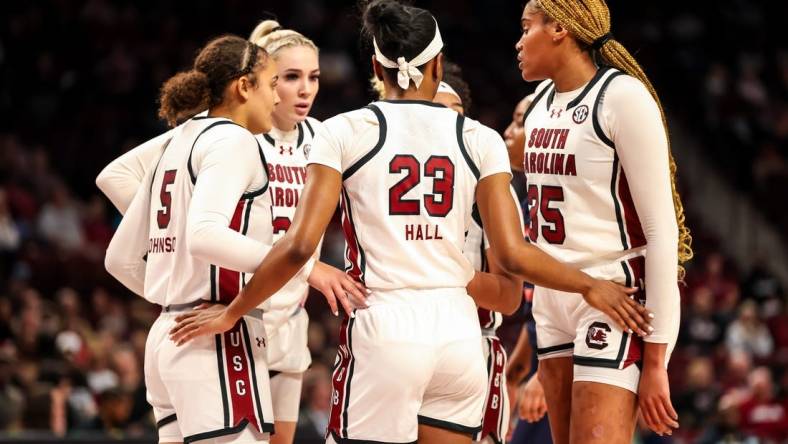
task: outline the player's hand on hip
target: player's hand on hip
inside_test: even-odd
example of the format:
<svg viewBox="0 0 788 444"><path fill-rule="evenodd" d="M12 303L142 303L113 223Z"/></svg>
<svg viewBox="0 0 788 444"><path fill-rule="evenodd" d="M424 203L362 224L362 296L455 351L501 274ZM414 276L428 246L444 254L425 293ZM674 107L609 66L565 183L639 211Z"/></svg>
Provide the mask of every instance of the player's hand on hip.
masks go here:
<svg viewBox="0 0 788 444"><path fill-rule="evenodd" d="M641 374L638 393L638 402L641 414L646 425L654 432L661 436L666 435L672 435L672 430L679 428L678 417L670 399L670 392L667 371L664 367L645 365Z"/></svg>
<svg viewBox="0 0 788 444"><path fill-rule="evenodd" d="M200 336L211 335L222 333L230 329L237 321L232 319L227 314L225 306L218 304L202 304L191 311L180 315L175 318L176 324L170 331L170 338L179 346L187 342Z"/></svg>
<svg viewBox="0 0 788 444"><path fill-rule="evenodd" d="M334 267L321 262L316 262L314 267L307 280L310 286L321 292L325 297L333 314L338 315L339 304L349 316L353 316L353 310L367 308L366 299L368 292L365 286L351 278L348 274Z"/></svg>
<svg viewBox="0 0 788 444"><path fill-rule="evenodd" d="M647 336L653 329L650 325L650 320L654 317L646 308L635 301L632 297L640 289L626 287L609 281L595 280L594 285L582 296L590 305L606 314L625 331L635 332L641 336Z"/></svg>
<svg viewBox="0 0 788 444"><path fill-rule="evenodd" d="M537 422L543 418L547 411L547 406L543 387L539 379L537 374L534 374L523 387L520 397L518 408L520 418L530 423Z"/></svg>

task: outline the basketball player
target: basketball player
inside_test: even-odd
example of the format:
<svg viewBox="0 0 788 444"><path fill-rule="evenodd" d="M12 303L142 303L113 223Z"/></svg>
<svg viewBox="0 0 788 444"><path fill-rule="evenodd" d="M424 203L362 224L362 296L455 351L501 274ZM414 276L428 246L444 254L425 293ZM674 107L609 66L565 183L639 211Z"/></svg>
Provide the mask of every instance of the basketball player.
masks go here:
<svg viewBox="0 0 788 444"><path fill-rule="evenodd" d="M305 155L320 124L317 120L307 117L319 88L318 49L313 42L295 31L282 29L276 21L268 20L258 24L249 39L264 48L277 64L278 72L277 92L281 101L274 107L272 131L256 136L267 159L272 221L272 239L275 243L289 227L306 175L306 160ZM294 279L274 296L265 308L264 322L268 338L267 351L276 434L271 437L271 444L292 444L298 413L303 371L310 365L311 357L306 345L308 316L301 306L307 294L309 284L327 293L331 302L335 292L345 291L341 285L356 285L345 274L326 264L317 261L308 280ZM161 152L161 145L173 135L171 130L122 156L104 169L97 179L97 184L124 213L154 155ZM360 289L351 293L354 306L364 307Z"/></svg>
<svg viewBox="0 0 788 444"><path fill-rule="evenodd" d="M484 225L496 228L487 232L495 258L507 272L568 291L583 292L590 301L633 328L646 328L645 310L629 298L630 289L591 278L556 261L525 242L508 186L511 177L504 143L494 131L432 101L442 76L441 38L437 23L428 11L387 0L375 0L365 8L364 25L374 39L373 70L386 83L387 99L325 121L309 155L308 181L290 230L273 248L243 292L226 308L217 306L181 315L172 335L180 344L230 328L239 314L271 296L306 261L322 235L334 211L334 201L341 195L351 274L372 289L367 308L344 320L333 381L334 387L328 442L375 442L470 443L472 434L478 431L485 392L485 377L476 307L471 297L481 292L500 293L497 280L484 273L474 273L462 250L475 199Z"/></svg>
<svg viewBox="0 0 788 444"><path fill-rule="evenodd" d="M207 441L225 436L225 442L249 443L267 440L273 426L265 352L266 341L261 309L249 309L227 332L190 343L187 347L179 348L167 337L176 315L209 301L226 304L235 297L247 277L235 270L254 270L270 247L270 231L256 221L268 219L266 160L253 134L271 130L271 112L279 100L276 94L276 64L263 49L235 35L213 39L200 51L191 70L177 74L167 81L161 90L159 115L171 125L206 108L208 115L191 118L178 128L159 157L154 168L148 171L107 251L107 268L123 282L136 281L132 289L164 309L149 331L145 352L145 382L162 443ZM130 250L143 267L132 270L123 263ZM148 246L144 263L139 250L140 244ZM137 242L143 236L148 242Z"/></svg>
<svg viewBox="0 0 788 444"><path fill-rule="evenodd" d="M648 426L658 434L668 434L679 425L670 400L666 366L678 333L679 319L678 265L692 257L689 233L685 226L681 201L675 189L675 165L671 157L663 113L653 87L635 60L610 33L610 13L603 0L532 0L527 3L521 19L523 34L516 46L524 80L543 80L526 115L524 167L527 177L532 241L545 251L595 277L639 286L637 297L655 316L652 335L638 338L572 292L552 290L536 282L533 310L538 332L539 371L548 405L553 438L556 443L629 443L633 436L638 404Z"/></svg>

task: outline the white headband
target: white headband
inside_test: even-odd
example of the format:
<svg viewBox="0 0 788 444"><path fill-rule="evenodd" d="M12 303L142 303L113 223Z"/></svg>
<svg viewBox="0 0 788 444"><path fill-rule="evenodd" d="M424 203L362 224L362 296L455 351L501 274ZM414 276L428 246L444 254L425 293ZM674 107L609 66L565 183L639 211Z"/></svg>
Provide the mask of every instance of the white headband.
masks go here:
<svg viewBox="0 0 788 444"><path fill-rule="evenodd" d="M423 75L417 68L425 64L439 54L443 47L443 43L437 22L436 20L436 28L434 37L428 46L418 55L410 61L406 61L404 57L398 57L396 62L392 61L382 54L375 39L373 37L373 43L375 51L375 56L378 62L383 66L387 68L398 68L397 84L403 89L408 89L411 78L418 89L423 79Z"/></svg>
<svg viewBox="0 0 788 444"><path fill-rule="evenodd" d="M457 92L447 83L443 81L439 83L439 87L438 88L437 93L445 93L450 94L455 96L459 99L461 100L461 98Z"/></svg>

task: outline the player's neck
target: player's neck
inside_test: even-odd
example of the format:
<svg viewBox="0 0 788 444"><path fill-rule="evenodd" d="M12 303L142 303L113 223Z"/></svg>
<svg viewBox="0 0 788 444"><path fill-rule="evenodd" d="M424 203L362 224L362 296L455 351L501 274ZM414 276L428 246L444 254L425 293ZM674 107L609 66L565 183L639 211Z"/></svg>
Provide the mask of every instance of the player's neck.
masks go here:
<svg viewBox="0 0 788 444"><path fill-rule="evenodd" d="M274 128L275 128L284 133L287 133L296 129L297 123L296 121L278 116L275 112L272 116L272 121Z"/></svg>
<svg viewBox="0 0 788 444"><path fill-rule="evenodd" d="M559 63L556 70L551 77L555 85L557 93L563 92L572 91L581 87L590 81L597 72L597 68L590 56L585 52L576 52L572 51Z"/></svg>
<svg viewBox="0 0 788 444"><path fill-rule="evenodd" d="M243 111L241 107L232 107L225 105L219 105L208 110L208 117L226 118L243 127L248 129L248 120L246 115Z"/></svg>
<svg viewBox="0 0 788 444"><path fill-rule="evenodd" d="M417 89L412 85L406 91L399 88L388 85L386 85L386 92L385 100L410 100L427 101L432 102L434 95L429 92L435 89L428 86L423 83L421 88Z"/></svg>

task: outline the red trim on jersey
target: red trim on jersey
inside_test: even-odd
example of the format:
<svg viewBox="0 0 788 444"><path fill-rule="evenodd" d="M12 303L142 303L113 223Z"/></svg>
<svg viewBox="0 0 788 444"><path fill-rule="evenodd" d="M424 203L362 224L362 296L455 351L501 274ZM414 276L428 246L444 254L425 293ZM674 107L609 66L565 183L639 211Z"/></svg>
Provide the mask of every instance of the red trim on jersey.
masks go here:
<svg viewBox="0 0 788 444"><path fill-rule="evenodd" d="M504 411L504 387L505 383L504 374L504 370L506 363L506 353L499 339L495 338L489 338L490 353L488 360L488 380L487 395L483 417L482 427L479 437L479 441L490 435L496 443L504 441L501 436Z"/></svg>
<svg viewBox="0 0 788 444"><path fill-rule="evenodd" d="M479 307L477 309L480 325L483 328L492 328L494 325L494 315L490 310Z"/></svg>
<svg viewBox="0 0 788 444"><path fill-rule="evenodd" d="M219 301L223 303L229 303L236 297L240 290L240 272L238 271L219 268L218 274L219 278ZM251 205L251 201L245 199L238 202L237 206L230 223L229 228L239 233L242 225L242 220L246 203Z"/></svg>
<svg viewBox="0 0 788 444"><path fill-rule="evenodd" d="M347 403L345 398L348 392L348 385L350 381L349 373L352 356L349 346L348 335L348 328L349 318L344 316L340 329L339 345L337 355L338 361L332 375L332 388L331 405L328 428L328 433L333 433L337 436L342 436L342 424L344 411Z"/></svg>
<svg viewBox="0 0 788 444"><path fill-rule="evenodd" d="M646 245L646 239L636 210L632 198L629 186L624 172L622 168L619 180L618 189L623 211L625 228L627 234L629 238L629 248L635 248Z"/></svg>
<svg viewBox="0 0 788 444"><path fill-rule="evenodd" d="M254 385L251 379L250 361L255 357L247 355L241 328L242 320L238 320L232 329L223 333L224 341L225 370L227 375L230 398L230 403L232 410L232 427L237 426L245 419L259 431L262 431L255 413L254 402Z"/></svg>
<svg viewBox="0 0 788 444"><path fill-rule="evenodd" d="M645 304L646 298L646 293L643 287L645 278L645 256L640 256L628 260L627 265L630 269L632 273L632 277L633 281L631 285L642 289L635 294L635 298L640 304ZM642 337L632 334L621 368L625 368L634 363L640 363L642 359L644 346Z"/></svg>
<svg viewBox="0 0 788 444"><path fill-rule="evenodd" d="M350 268L345 271L356 281L362 282L361 276L362 272L360 264L360 253L354 226L351 220L349 205L343 193L341 200L342 218L342 227L346 242L346 251L345 255L350 263Z"/></svg>

